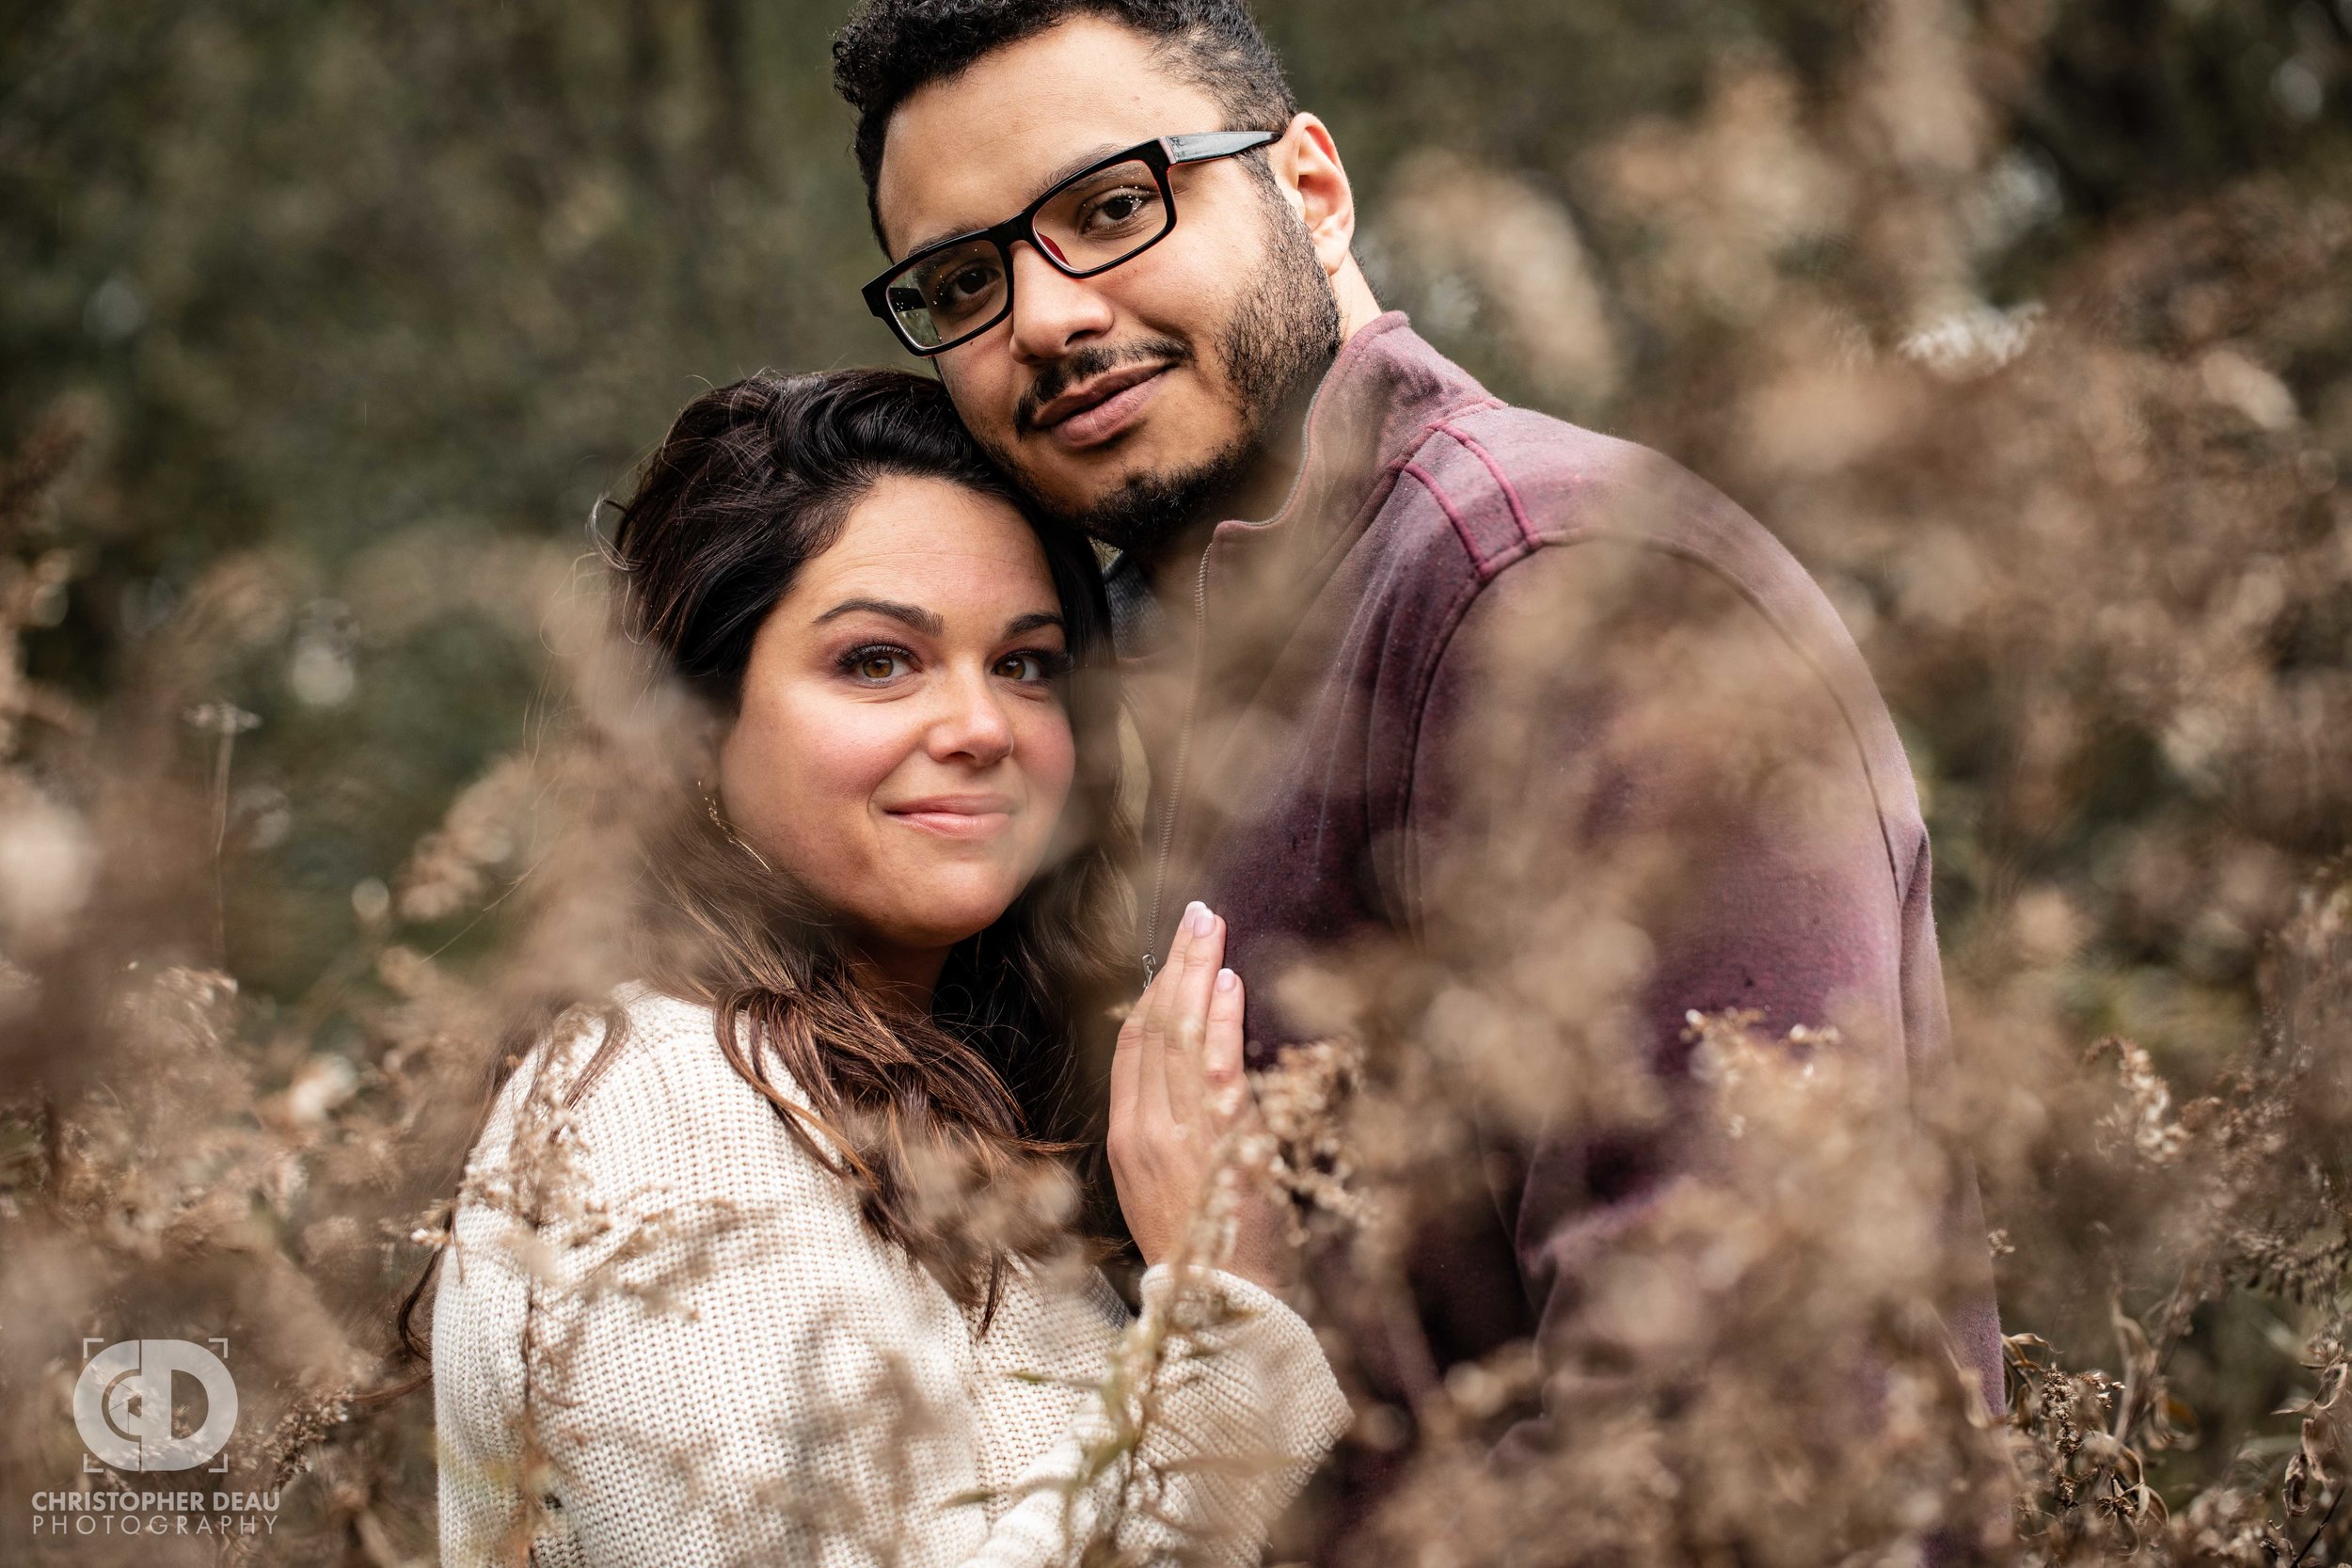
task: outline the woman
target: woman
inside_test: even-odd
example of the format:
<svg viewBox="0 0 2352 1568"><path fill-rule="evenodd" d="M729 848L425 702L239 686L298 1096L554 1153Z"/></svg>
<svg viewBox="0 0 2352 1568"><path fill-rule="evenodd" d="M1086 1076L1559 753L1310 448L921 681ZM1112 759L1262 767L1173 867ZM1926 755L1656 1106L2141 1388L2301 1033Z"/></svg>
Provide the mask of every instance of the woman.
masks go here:
<svg viewBox="0 0 2352 1568"><path fill-rule="evenodd" d="M1080 1039L1112 973L1118 780L1104 608L1089 546L1034 525L971 445L936 384L891 372L738 382L693 402L655 453L610 546L624 626L709 708L709 744L641 879L638 981L543 1028L498 1095L457 1203L433 1318L444 1561L567 1563L1050 1563L1105 1539L1125 1549L1253 1560L1266 1521L1336 1437L1348 1411L1306 1324L1280 1301L1285 1243L1269 1204L1228 1205L1223 1270L1183 1269L1239 1104L1241 985L1220 963L1222 927L1197 907L1168 964L1121 1028L1109 1076L1108 1147L1121 1212L1147 1263L1141 1324L1067 1243L1070 1187L1057 1164L1084 1122Z"/></svg>

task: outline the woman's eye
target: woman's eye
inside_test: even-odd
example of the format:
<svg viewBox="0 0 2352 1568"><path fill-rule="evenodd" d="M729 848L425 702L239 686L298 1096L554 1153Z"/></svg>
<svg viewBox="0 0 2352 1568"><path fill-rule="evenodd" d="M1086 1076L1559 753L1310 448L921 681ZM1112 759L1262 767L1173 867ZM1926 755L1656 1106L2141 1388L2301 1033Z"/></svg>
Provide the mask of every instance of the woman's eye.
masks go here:
<svg viewBox="0 0 2352 1568"><path fill-rule="evenodd" d="M851 651L842 661L843 671L860 680L878 684L891 680L908 672L912 662L902 650L883 648L866 648Z"/></svg>
<svg viewBox="0 0 2352 1568"><path fill-rule="evenodd" d="M1057 656L1038 651L1022 651L1005 656L997 664L996 673L1000 677L1026 683L1042 683L1050 680L1060 673L1060 660Z"/></svg>

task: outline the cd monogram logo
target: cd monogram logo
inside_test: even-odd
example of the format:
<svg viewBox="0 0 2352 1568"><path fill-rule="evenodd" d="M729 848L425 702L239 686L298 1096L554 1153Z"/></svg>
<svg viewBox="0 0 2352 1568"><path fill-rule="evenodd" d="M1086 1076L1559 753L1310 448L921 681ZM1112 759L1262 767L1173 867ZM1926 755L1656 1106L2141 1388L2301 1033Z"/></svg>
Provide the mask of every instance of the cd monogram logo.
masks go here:
<svg viewBox="0 0 2352 1568"><path fill-rule="evenodd" d="M89 1359L77 1381L72 1402L77 1430L93 1457L118 1469L144 1472L186 1470L205 1464L225 1447L235 1422L239 1402L234 1382L221 1358L201 1345L180 1339L145 1339L116 1342ZM180 1436L172 1432L174 1374L192 1376L204 1391L205 1418L196 1431Z"/></svg>

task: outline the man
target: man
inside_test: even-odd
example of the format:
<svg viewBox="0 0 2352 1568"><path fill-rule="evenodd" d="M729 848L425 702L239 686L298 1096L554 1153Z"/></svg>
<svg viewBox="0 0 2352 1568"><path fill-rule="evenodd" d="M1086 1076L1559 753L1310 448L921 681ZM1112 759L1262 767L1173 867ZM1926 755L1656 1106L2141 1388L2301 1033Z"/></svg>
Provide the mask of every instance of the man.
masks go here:
<svg viewBox="0 0 2352 1568"><path fill-rule="evenodd" d="M1432 1212L1415 1243L1403 1310L1356 1313L1346 1347L1366 1397L1418 1411L1451 1366L1517 1339L1591 1349L1589 1271L1621 1230L1704 1153L1687 1132L1690 1015L1744 1008L1772 1032L1831 1025L1917 1095L1942 1082L1947 1052L1924 829L1902 748L1855 648L1803 568L1733 503L1657 455L1500 403L1378 306L1353 255L1353 193L1329 129L1298 107L1262 36L1235 0L866 0L835 40L836 86L860 115L855 146L889 270L866 296L909 349L930 357L972 432L1041 506L1121 552L1109 576L1152 765L1136 982L1145 980L1193 897L1231 921L1230 961L1247 980L1253 1061L1375 1011L1427 1035L1501 1013L1526 1043L1486 1053L1465 1159L1471 1200ZM1960 1355L1997 1402L2001 1372L1988 1275L1946 1316ZM1960 1171L1948 1197L1955 1250L1983 1258L1973 1178ZM1501 1439L1504 1454L1543 1449L1558 1412L1548 1399ZM1600 1082L1628 1064L1659 1092Z"/></svg>

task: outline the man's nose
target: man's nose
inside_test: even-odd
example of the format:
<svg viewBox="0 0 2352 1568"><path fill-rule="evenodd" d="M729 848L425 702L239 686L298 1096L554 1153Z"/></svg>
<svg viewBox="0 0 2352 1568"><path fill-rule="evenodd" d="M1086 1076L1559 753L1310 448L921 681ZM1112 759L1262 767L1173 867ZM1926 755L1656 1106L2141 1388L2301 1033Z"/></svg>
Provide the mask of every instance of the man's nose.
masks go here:
<svg viewBox="0 0 2352 1568"><path fill-rule="evenodd" d="M940 706L929 729L929 749L935 761L964 760L983 766L1002 760L1013 750L1013 731L1002 694L985 670L959 671L941 689Z"/></svg>
<svg viewBox="0 0 2352 1568"><path fill-rule="evenodd" d="M1113 324L1113 311L1089 280L1073 279L1060 272L1026 243L1011 246L1013 295L1010 340L1015 359L1031 365L1061 358L1085 341L1109 332Z"/></svg>

